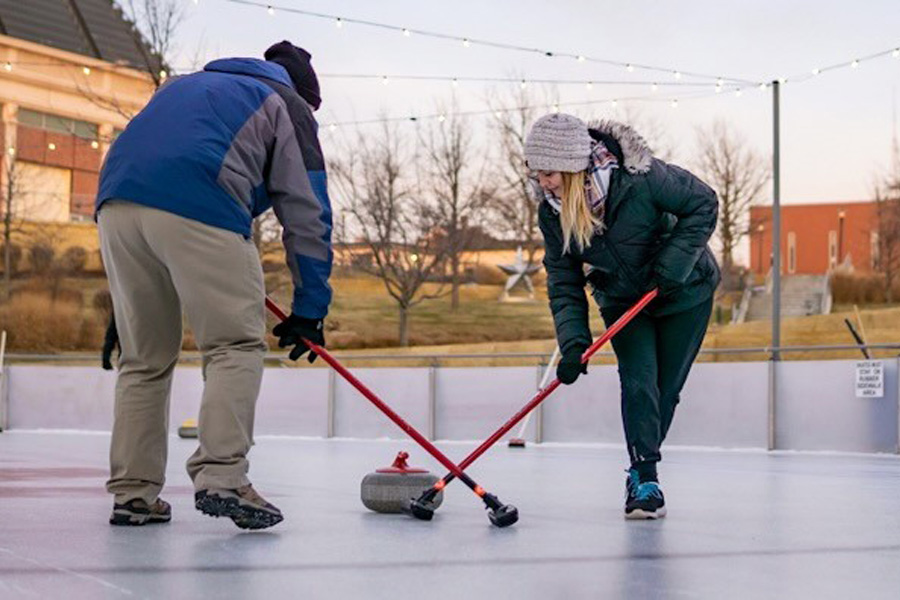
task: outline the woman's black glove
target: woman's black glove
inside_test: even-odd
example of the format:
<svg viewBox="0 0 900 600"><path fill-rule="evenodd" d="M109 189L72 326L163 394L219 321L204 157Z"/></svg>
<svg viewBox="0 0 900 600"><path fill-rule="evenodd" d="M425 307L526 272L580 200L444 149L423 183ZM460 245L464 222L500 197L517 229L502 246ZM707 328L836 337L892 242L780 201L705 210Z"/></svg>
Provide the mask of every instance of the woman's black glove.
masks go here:
<svg viewBox="0 0 900 600"><path fill-rule="evenodd" d="M569 385L575 382L580 374L587 374L587 364L581 362L582 356L587 349L586 347L578 345L565 352L557 366L557 378L564 384Z"/></svg>
<svg viewBox="0 0 900 600"><path fill-rule="evenodd" d="M652 281L650 287L647 291L654 289L658 289L658 298L669 298L682 289L683 284L656 273Z"/></svg>
<svg viewBox="0 0 900 600"><path fill-rule="evenodd" d="M110 319L110 322L106 331L104 342L102 349L101 362L103 370L112 370L113 366L111 360L113 351L119 346L119 353L121 356L121 351L115 318L113 314Z"/></svg>
<svg viewBox="0 0 900 600"><path fill-rule="evenodd" d="M290 346L294 346L289 355L290 360L297 360L310 349L302 340L304 338L320 346L325 346L323 319L311 319L292 314L288 318L277 325L273 329L273 334L279 338L279 347L284 348ZM311 351L307 362L313 363L318 355Z"/></svg>

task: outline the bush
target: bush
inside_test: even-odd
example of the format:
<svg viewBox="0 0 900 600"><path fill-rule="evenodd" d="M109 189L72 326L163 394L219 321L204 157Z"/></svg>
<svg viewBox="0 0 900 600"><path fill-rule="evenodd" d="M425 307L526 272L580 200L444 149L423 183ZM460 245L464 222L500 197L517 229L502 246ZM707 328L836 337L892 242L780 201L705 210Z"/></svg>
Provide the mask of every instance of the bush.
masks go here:
<svg viewBox="0 0 900 600"><path fill-rule="evenodd" d="M29 256L32 272L39 275L44 275L49 274L53 266L55 255L55 249L50 245L43 243L38 243L30 247Z"/></svg>
<svg viewBox="0 0 900 600"><path fill-rule="evenodd" d="M75 246L67 249L59 260L59 266L64 273L71 274L82 273L86 266L88 259L88 251L84 248L79 246Z"/></svg>
<svg viewBox="0 0 900 600"><path fill-rule="evenodd" d="M20 245L14 243L10 245L10 268L11 274L15 275L18 271L23 253ZM0 245L0 271L5 267L5 257L6 245Z"/></svg>
<svg viewBox="0 0 900 600"><path fill-rule="evenodd" d="M8 331L8 342L11 351L44 353L63 351L72 351L82 349L85 341L97 339L96 327L85 324L78 306L74 303L58 301L54 303L45 294L23 293L15 296L10 302L0 308L0 328Z"/></svg>
<svg viewBox="0 0 900 600"><path fill-rule="evenodd" d="M94 296L92 302L92 307L101 319L104 322L108 322L113 312L113 305L110 291L105 289L97 292Z"/></svg>
<svg viewBox="0 0 900 600"><path fill-rule="evenodd" d="M835 304L879 304L887 301L884 279L882 274L834 274L831 280L832 297ZM900 278L896 278L892 287L894 303L900 301Z"/></svg>

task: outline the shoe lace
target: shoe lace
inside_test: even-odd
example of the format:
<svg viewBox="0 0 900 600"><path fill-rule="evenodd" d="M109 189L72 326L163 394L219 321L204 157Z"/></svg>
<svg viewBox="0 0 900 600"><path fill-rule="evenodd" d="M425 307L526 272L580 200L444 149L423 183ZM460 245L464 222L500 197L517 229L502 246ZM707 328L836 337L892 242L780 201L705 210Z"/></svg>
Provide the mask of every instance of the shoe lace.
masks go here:
<svg viewBox="0 0 900 600"><path fill-rule="evenodd" d="M662 498L662 493L657 483L653 482L647 482L639 485L637 489L636 496L636 500L646 500L652 498Z"/></svg>

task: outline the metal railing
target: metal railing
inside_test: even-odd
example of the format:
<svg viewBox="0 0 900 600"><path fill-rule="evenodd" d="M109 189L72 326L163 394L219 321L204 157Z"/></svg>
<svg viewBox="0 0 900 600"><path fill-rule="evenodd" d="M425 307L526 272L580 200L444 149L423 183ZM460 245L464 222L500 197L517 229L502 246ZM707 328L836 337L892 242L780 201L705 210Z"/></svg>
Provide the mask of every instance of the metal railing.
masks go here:
<svg viewBox="0 0 900 600"><path fill-rule="evenodd" d="M440 366L444 361L463 360L514 360L533 361L527 364L546 364L552 356L552 352L517 352L438 354L343 353L337 352L333 354L338 360L350 362L359 361L420 361L431 365ZM769 361L776 353L827 352L859 352L863 350L900 351L900 343L873 343L860 345L854 344L784 346L778 347L767 346L724 348L701 348L700 356L761 354ZM24 353L8 353L5 360L10 364L45 363L99 363L99 353L32 354ZM285 352L269 352L264 359L268 365L292 365L297 363L288 359ZM179 363L192 363L202 361L202 355L198 352L182 352ZM611 351L596 352L595 357L615 357L615 353ZM323 364L315 366L327 367Z"/></svg>

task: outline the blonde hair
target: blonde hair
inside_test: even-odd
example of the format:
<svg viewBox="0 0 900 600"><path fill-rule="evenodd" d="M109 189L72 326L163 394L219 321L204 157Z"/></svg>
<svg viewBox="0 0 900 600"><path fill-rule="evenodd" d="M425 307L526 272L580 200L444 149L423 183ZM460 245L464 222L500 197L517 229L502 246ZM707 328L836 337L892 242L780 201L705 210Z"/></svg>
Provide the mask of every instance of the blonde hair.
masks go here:
<svg viewBox="0 0 900 600"><path fill-rule="evenodd" d="M596 230L601 224L588 205L585 193L585 170L573 173L562 171L562 191L560 217L563 239L563 253L569 253L573 238L580 252L590 247L592 238Z"/></svg>

